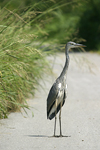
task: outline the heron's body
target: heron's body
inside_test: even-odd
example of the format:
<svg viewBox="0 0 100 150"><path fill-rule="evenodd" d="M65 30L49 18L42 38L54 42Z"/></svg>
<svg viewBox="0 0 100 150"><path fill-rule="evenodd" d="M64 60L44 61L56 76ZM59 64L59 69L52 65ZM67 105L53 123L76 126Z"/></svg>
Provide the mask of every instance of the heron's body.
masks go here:
<svg viewBox="0 0 100 150"><path fill-rule="evenodd" d="M66 81L67 77L67 73L69 62L69 57L68 53L70 48L79 47L83 47L84 45L73 43L75 42L68 42L66 45L65 49L66 59L65 65L60 75L56 80L52 86L48 95L47 102L47 118L51 120L52 119L55 117L55 124L54 131L54 135L55 137L56 123L56 116L59 111L60 111L59 115L60 129L60 136L62 136L61 127L61 109L65 102L65 101L67 94L67 85Z"/></svg>
<svg viewBox="0 0 100 150"><path fill-rule="evenodd" d="M57 114L60 109L61 104L63 107L64 101L65 103L66 94L66 90L64 87L63 89L64 83L65 82L61 83L59 77L53 85L50 91L50 93L48 97L47 108L48 112L47 110L47 118L51 119L50 120L54 118L55 116L55 112ZM52 103L50 102L51 98L52 98ZM52 97L50 95L52 94Z"/></svg>
<svg viewBox="0 0 100 150"><path fill-rule="evenodd" d="M58 77L51 88L51 89L48 96L47 101L47 118L51 119L50 120L54 118L55 117L55 113L57 114L60 109L60 106L63 106L65 102L65 99L67 95L67 88L66 77L66 73L68 72L65 72L65 74L63 74L63 79L61 75ZM67 71L67 66L64 67L66 67L66 71ZM51 104L51 100L52 98L52 102Z"/></svg>

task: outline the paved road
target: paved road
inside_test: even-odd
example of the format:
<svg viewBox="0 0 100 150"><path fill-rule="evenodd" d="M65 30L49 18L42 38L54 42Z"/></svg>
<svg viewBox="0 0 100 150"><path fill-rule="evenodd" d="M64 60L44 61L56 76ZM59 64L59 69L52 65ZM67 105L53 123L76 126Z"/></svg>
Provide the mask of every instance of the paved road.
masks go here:
<svg viewBox="0 0 100 150"><path fill-rule="evenodd" d="M44 86L37 91L34 99L30 98L28 102L31 107L31 111L27 110L28 116L22 111L22 114L18 112L10 114L8 119L0 120L0 150L58 150L100 150L100 56L96 54L83 53L85 54L80 53L70 54L70 63L67 77L68 89L68 96L65 104L62 110L62 126L63 134L71 137L55 138L50 138L53 134L54 120L50 121L46 119L46 100L48 92L51 86L55 79L60 73L65 61L65 57L63 53L61 53L54 57L49 57L48 59L53 67L54 75L50 76L44 76L44 81L40 83ZM57 122L57 134L59 134L59 127ZM31 116L34 112L34 117ZM52 63L55 63L54 67Z"/></svg>

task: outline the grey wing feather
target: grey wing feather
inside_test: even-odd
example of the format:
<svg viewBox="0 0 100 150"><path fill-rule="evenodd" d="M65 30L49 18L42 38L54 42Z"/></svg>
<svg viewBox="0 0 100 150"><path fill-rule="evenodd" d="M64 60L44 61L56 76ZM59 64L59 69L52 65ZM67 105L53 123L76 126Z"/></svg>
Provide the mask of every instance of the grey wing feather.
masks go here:
<svg viewBox="0 0 100 150"><path fill-rule="evenodd" d="M58 88L57 84L55 83L54 83L50 90L49 95L48 93L47 104L47 118L48 116L50 111L53 104L54 104L58 94L59 89Z"/></svg>
<svg viewBox="0 0 100 150"><path fill-rule="evenodd" d="M49 114L50 110L52 109L53 103L51 106L51 109L49 109L48 113L47 114L47 118L51 119L50 120L54 118L55 116L55 110L49 117ZM64 105L66 97L66 93L64 88L64 94L62 100L62 107ZM56 113L58 113L61 107L61 103L59 103L59 105L57 107ZM57 97L59 95L58 93Z"/></svg>

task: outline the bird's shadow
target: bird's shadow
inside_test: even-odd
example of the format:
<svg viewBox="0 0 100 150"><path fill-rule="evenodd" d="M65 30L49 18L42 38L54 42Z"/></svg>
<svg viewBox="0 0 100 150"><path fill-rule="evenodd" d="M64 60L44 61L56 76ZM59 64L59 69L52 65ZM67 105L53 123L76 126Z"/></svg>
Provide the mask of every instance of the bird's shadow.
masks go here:
<svg viewBox="0 0 100 150"><path fill-rule="evenodd" d="M27 135L25 136L32 137L39 137L40 138L47 137L49 136L43 135Z"/></svg>
<svg viewBox="0 0 100 150"><path fill-rule="evenodd" d="M46 138L44 137L49 138L59 138L68 137L72 137L70 136L66 136L62 135L64 136L58 136L60 135L53 136L41 135L27 135L25 136L31 137L35 138L33 137L37 138L35 137L42 138Z"/></svg>

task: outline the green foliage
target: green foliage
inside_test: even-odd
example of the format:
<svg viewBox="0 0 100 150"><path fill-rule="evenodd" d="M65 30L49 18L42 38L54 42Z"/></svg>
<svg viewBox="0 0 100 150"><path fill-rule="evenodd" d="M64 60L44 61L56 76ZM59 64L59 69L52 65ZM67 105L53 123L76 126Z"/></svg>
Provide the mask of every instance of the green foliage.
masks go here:
<svg viewBox="0 0 100 150"><path fill-rule="evenodd" d="M80 19L77 25L79 29L78 36L78 37L82 37L82 38L86 39L86 43L88 51L89 50L98 50L100 47L99 40L100 42L100 8L99 10L100 1L96 0L87 0L89 1L84 1L78 11L80 10L81 14L80 15Z"/></svg>
<svg viewBox="0 0 100 150"><path fill-rule="evenodd" d="M8 111L14 111L20 109L20 107L25 108L29 108L25 99L28 95L30 93L34 95L34 91L39 83L39 79L43 77L43 72L45 72L45 69L48 65L45 59L45 55L47 52L45 51L44 53L44 49L40 49L41 43L38 44L37 41L39 32L34 28L34 30L31 30L31 28L27 22L23 19L28 15L26 14L25 14L21 17L17 14L7 9L4 8L0 10L0 62L0 118L6 118L7 116Z"/></svg>
<svg viewBox="0 0 100 150"><path fill-rule="evenodd" d="M86 41L87 49L90 50L98 50L100 46L99 42L100 36L100 9L99 10L100 1L98 0L33 0L35 1L29 0L25 0L19 1L13 0L9 1L5 0L6 1L1 1L1 7L5 7L10 10L13 10L13 12L19 14L20 16L24 14L24 13L28 15L23 19L29 21L32 28L32 29L36 28L40 33L39 39L40 38L46 41L63 44L70 40L77 42L82 42Z"/></svg>

